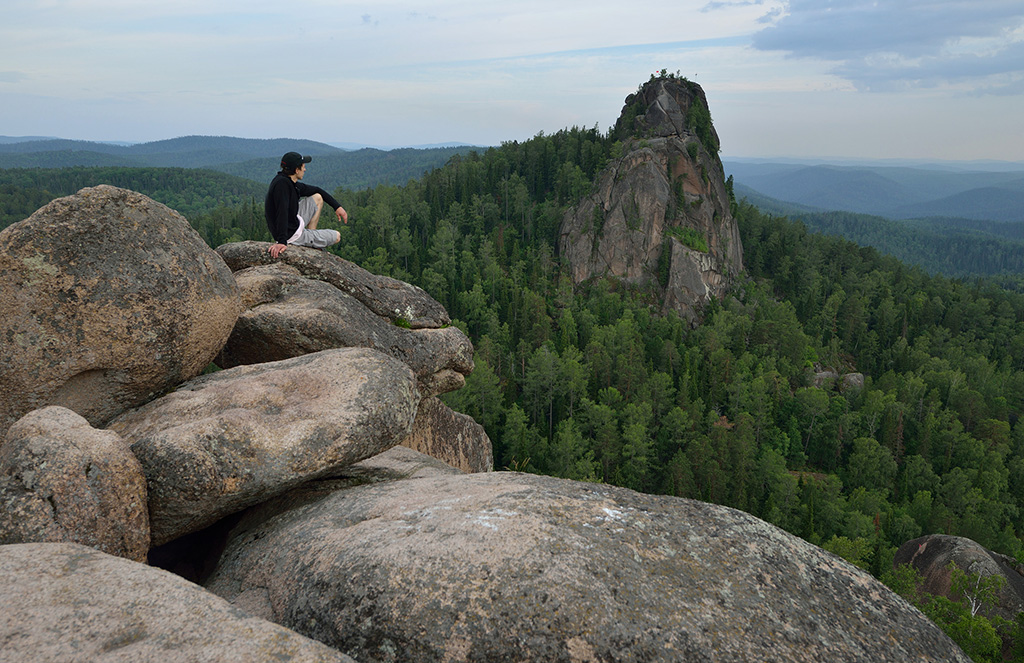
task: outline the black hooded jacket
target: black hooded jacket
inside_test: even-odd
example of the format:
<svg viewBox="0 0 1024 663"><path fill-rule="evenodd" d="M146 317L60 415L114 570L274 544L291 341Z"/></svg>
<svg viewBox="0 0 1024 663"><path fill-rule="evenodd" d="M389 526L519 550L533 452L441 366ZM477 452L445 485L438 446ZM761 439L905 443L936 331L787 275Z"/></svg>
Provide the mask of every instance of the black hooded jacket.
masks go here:
<svg viewBox="0 0 1024 663"><path fill-rule="evenodd" d="M286 244L299 227L298 208L300 197L311 196L315 193L320 193L326 203L336 210L342 205L322 188L305 184L300 181L293 182L289 176L280 170L271 182L265 200L265 216L268 228L275 241L280 244Z"/></svg>

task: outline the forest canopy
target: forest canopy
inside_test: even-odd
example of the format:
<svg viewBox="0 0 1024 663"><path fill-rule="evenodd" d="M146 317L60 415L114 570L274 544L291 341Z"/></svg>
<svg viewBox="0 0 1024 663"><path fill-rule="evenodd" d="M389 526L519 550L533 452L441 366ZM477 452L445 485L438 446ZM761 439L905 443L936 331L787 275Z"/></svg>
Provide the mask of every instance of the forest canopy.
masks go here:
<svg viewBox="0 0 1024 663"><path fill-rule="evenodd" d="M877 574L887 567L897 546L924 533L960 534L1007 555L1019 554L1024 490L1024 430L1018 425L1024 397L1024 297L989 280L959 280L936 276L841 238L811 233L802 223L765 214L743 201L733 206L744 244L746 275L728 298L703 310L704 322L695 328L659 307L658 283L640 288L604 278L575 289L557 255L557 237L564 210L587 192L594 176L623 146L595 129L575 128L450 159L449 163L406 185L337 192L352 217L335 252L369 269L418 284L442 303L475 343L477 367L464 388L445 397L448 403L483 424L494 444L498 466L701 499L744 509L826 548L841 549ZM259 223L244 224L253 209L220 221L233 237L267 239ZM815 378L827 370L839 376L861 374L864 381Z"/></svg>

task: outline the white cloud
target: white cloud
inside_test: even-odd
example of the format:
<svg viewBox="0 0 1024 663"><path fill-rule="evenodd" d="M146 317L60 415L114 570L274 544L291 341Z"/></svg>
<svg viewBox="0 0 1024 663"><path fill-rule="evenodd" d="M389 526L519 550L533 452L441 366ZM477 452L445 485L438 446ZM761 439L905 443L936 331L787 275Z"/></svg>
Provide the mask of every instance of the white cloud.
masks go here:
<svg viewBox="0 0 1024 663"><path fill-rule="evenodd" d="M1014 2L930 0L862 2L851 0L575 0L437 0L427 6L407 0L368 2L309 0L296 7L266 0L183 0L171 3L139 3L134 0L33 0L0 6L0 86L6 103L0 109L3 133L115 140L151 140L187 134L225 134L258 137L291 136L388 145L459 141L492 144L576 125L609 127L617 118L625 97L659 68L678 71L704 86L726 151L733 154L821 153L866 149L869 121L888 122L909 106L924 118L902 134L888 125L876 131L929 139L916 126L950 124L949 114L966 112L965 100L949 101L973 85L1005 95L970 111L986 118L985 131L1001 131L1003 140L975 138L975 144L996 145L1004 157L1024 149L1019 130L1008 140L1006 127L1017 126L1016 116L1006 111L1020 96L1024 9ZM859 95L857 89L884 90L885 94ZM910 150L903 138L891 142Z"/></svg>
<svg viewBox="0 0 1024 663"><path fill-rule="evenodd" d="M984 89L1016 84L1024 62L1021 56L1024 45L1024 3L1014 0L789 0L785 14L769 27L753 36L753 45L759 49L784 51L796 57L821 59L836 62L835 72L865 90L888 90L919 86L930 87L950 83Z"/></svg>

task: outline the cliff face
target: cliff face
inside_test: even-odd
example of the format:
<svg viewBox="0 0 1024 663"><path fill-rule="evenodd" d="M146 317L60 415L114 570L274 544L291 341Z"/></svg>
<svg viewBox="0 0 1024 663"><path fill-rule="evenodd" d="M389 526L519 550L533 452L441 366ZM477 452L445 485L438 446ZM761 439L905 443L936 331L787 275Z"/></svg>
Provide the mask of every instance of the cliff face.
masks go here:
<svg viewBox="0 0 1024 663"><path fill-rule="evenodd" d="M593 194L567 212L561 228L560 250L570 263L573 280L576 285L594 277L613 276L631 283L657 283L664 293L663 306L694 320L701 305L714 297L722 297L731 277L742 270L742 247L736 222L731 214L723 167L718 156L718 138L711 122L705 94L697 84L681 79L662 77L651 81L627 98L614 132L625 136L622 156L613 160L598 176Z"/></svg>

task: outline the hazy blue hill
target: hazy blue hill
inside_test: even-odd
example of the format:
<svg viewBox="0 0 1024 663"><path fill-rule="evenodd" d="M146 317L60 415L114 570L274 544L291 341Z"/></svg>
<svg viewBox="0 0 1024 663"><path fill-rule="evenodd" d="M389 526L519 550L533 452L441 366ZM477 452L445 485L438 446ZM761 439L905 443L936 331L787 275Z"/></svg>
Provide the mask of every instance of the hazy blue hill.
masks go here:
<svg viewBox="0 0 1024 663"><path fill-rule="evenodd" d="M214 167L259 158L270 159L277 163L284 152L295 151L314 156L345 154L345 150L315 141L291 139L250 139L216 136L188 136L178 138L134 145L127 147L125 153L153 166L194 168Z"/></svg>
<svg viewBox="0 0 1024 663"><path fill-rule="evenodd" d="M899 208L893 215L897 218L912 218L945 215L950 215L977 220L990 220L1002 222L1024 222L1024 178L999 186L980 187L935 200Z"/></svg>
<svg viewBox="0 0 1024 663"><path fill-rule="evenodd" d="M980 187L997 186L1024 176L1024 167L1018 170L992 171L953 170L948 165L946 169L897 167L876 168L872 170L878 173L906 188L910 196L919 200L927 200L942 197Z"/></svg>
<svg viewBox="0 0 1024 663"><path fill-rule="evenodd" d="M805 213L822 212L827 210L801 204L782 201L763 194L756 190L743 184L734 183L734 193L737 200L745 200L765 213L780 216L793 216Z"/></svg>
<svg viewBox="0 0 1024 663"><path fill-rule="evenodd" d="M202 168L259 158L279 159L286 151L297 151L314 156L344 154L345 150L315 141L292 139L251 139L217 136L188 136L166 140L128 145L57 139L35 140L0 143L0 168L29 167L56 167L113 165Z"/></svg>
<svg viewBox="0 0 1024 663"><path fill-rule="evenodd" d="M893 206L907 204L908 196L906 190L897 183L872 171L823 166L799 170L781 185L776 197L806 205L828 209L838 209L873 214L882 213Z"/></svg>
<svg viewBox="0 0 1024 663"><path fill-rule="evenodd" d="M252 139L222 136L206 136L195 135L133 145L127 148L128 153L154 154L189 153L203 151L221 151L248 155L248 157L281 155L289 151L297 151L304 154L317 155L340 153L346 151L324 143L308 140L284 138L274 139Z"/></svg>
<svg viewBox="0 0 1024 663"><path fill-rule="evenodd" d="M921 164L916 166L804 164L800 163L738 160L726 162L726 170L737 182L776 200L830 210L874 214L891 218L907 219L919 216L938 216L1009 221L1024 219L1018 211L1024 208L1021 180L1024 175L1024 164L989 164L987 170L971 170L985 165L969 163L958 166L949 163Z"/></svg>
<svg viewBox="0 0 1024 663"><path fill-rule="evenodd" d="M23 136L19 137L9 136L0 136L0 145L32 141L48 140L53 137L33 136Z"/></svg>
<svg viewBox="0 0 1024 663"><path fill-rule="evenodd" d="M86 151L104 154L126 154L126 146L113 144L63 139L42 139L38 140L15 141L0 143L0 154L19 154L57 152Z"/></svg>
<svg viewBox="0 0 1024 663"><path fill-rule="evenodd" d="M880 213L888 207L915 202L898 183L877 173L866 169L825 165L813 165L762 163L751 164L726 162L726 171L733 175L735 181L777 200L829 210L841 210L862 213Z"/></svg>

